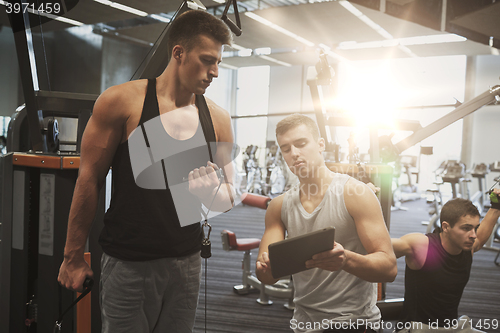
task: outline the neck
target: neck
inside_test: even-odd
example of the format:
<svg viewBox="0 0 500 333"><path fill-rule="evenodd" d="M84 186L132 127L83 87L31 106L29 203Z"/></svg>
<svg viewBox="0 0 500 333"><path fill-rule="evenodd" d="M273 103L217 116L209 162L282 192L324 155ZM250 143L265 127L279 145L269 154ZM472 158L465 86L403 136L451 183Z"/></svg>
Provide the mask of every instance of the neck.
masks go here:
<svg viewBox="0 0 500 333"><path fill-rule="evenodd" d="M185 89L182 85L179 78L178 72L173 63L170 62L167 67L164 71L157 79L157 88L156 86L158 100L160 100L170 108L175 109L187 106L193 104L195 95L191 92Z"/></svg>
<svg viewBox="0 0 500 333"><path fill-rule="evenodd" d="M451 255L456 255L460 254L463 250L460 248L453 245L451 241L445 236L444 232L439 233L440 237L441 243L446 252L450 254Z"/></svg>
<svg viewBox="0 0 500 333"><path fill-rule="evenodd" d="M326 165L322 165L322 166L312 169L306 177L299 177L300 184L300 188L302 193L309 196L322 195L325 193L332 181L334 173L327 168Z"/></svg>

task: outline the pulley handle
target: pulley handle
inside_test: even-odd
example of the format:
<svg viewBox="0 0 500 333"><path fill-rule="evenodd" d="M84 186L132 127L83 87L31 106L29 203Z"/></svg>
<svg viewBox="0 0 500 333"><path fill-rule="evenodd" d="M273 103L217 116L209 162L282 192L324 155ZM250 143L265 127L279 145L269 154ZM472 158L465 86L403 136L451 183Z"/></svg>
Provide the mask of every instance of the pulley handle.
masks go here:
<svg viewBox="0 0 500 333"><path fill-rule="evenodd" d="M231 30L236 36L240 36L242 32L241 28L241 24L239 14L237 7L237 1L235 0L229 0L226 4L226 6L222 15L221 18L228 26ZM230 19L227 17L227 13L231 3L233 3L233 9L236 21L236 24Z"/></svg>

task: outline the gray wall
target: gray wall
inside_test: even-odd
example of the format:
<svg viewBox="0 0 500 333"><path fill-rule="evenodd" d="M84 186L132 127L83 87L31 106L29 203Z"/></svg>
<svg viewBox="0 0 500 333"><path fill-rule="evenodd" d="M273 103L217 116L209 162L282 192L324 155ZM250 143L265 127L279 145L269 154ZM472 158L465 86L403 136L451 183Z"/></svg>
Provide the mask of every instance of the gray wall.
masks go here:
<svg viewBox="0 0 500 333"><path fill-rule="evenodd" d="M101 45L102 36L89 34L90 30L84 30L80 28L72 28L65 31L48 32L43 34L43 43L40 33L34 33L33 36L40 90L46 90L95 94L100 94L101 74L101 60L102 56ZM13 34L11 29L3 26L0 32L0 116L11 116L15 110L24 100L19 73L19 68ZM45 52L42 51L45 46Z"/></svg>
<svg viewBox="0 0 500 333"><path fill-rule="evenodd" d="M497 144L500 131L500 105L486 106L480 109L473 114L473 122L471 140L472 140L471 153L473 163L491 163L495 161L500 161L500 149ZM480 56L476 57L475 68L475 96L479 95L495 85L500 85L500 56L490 55L492 56ZM493 184L493 178L498 177L500 173L491 173L486 177L488 188ZM477 190L476 182L474 182L472 189Z"/></svg>
<svg viewBox="0 0 500 333"><path fill-rule="evenodd" d="M122 84L122 83L130 81L134 73L145 57L149 48L144 47L109 38L104 36L102 44L102 72L100 84L100 92L101 92L114 85Z"/></svg>
<svg viewBox="0 0 500 333"><path fill-rule="evenodd" d="M52 38L48 44L49 72L52 90L57 91L92 94L99 94L101 79L102 37L91 33L83 28L74 27L65 31L60 31L52 33Z"/></svg>
<svg viewBox="0 0 500 333"><path fill-rule="evenodd" d="M307 67L305 66L295 66L289 67L277 66L273 66L270 71L269 114L275 114L291 112L295 112L314 111L309 87L305 84ZM275 131L276 124L286 116L273 116L268 118L267 137L267 141L276 141ZM313 114L313 119L315 119Z"/></svg>

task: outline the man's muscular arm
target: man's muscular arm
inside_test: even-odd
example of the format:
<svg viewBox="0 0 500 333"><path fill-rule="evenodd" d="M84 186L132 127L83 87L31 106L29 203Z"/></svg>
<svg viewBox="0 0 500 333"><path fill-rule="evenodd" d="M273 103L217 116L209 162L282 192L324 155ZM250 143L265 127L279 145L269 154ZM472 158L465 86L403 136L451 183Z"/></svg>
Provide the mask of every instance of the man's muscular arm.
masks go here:
<svg viewBox="0 0 500 333"><path fill-rule="evenodd" d="M350 215L353 217L360 240L367 252L366 256L344 249L342 245L336 242L332 250L313 255L312 259L306 262L306 267L310 268L314 267L332 271L338 270L342 269L360 278L370 282L391 282L395 279L397 272L396 259L391 244L390 237L383 218L379 202L371 189L364 184L354 179L350 179L346 184L344 188L344 195L345 205Z"/></svg>
<svg viewBox="0 0 500 333"><path fill-rule="evenodd" d="M476 233L477 237L474 243L473 252L476 252L480 250L488 240L495 227L500 216L500 209L494 208L499 206L494 204L487 212L483 220L482 220ZM500 197L500 189L499 188L492 190L496 195Z"/></svg>
<svg viewBox="0 0 500 333"><path fill-rule="evenodd" d="M285 228L281 220L281 211L284 195L284 193L271 201L267 209L265 219L265 231L260 244L258 258L256 264L256 273L257 277L262 283L270 285L275 283L279 280L272 277L271 268L268 252L268 248L270 244L283 240L285 236Z"/></svg>
<svg viewBox="0 0 500 333"><path fill-rule="evenodd" d="M121 101L125 92L118 87L112 87L103 93L96 102L90 119L83 134L80 158L79 176L76 183L69 215L66 244L64 251L64 260L60 268L58 280L61 285L70 290L81 291L83 283L86 277L93 277L93 272L84 260L84 251L90 228L96 213L100 188L104 183L117 147L120 143L125 129L126 118L123 105Z"/></svg>

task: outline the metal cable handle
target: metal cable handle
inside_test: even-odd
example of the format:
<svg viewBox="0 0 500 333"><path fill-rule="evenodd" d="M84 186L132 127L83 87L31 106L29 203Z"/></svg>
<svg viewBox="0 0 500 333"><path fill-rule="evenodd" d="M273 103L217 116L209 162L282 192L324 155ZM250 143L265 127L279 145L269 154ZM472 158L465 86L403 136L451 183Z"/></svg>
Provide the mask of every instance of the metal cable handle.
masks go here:
<svg viewBox="0 0 500 333"><path fill-rule="evenodd" d="M63 316L70 310L84 297L90 292L93 286L94 282L93 278L87 277L84 282L83 285L84 289L79 297L62 313L56 321L54 327L53 332L56 333L61 331Z"/></svg>

